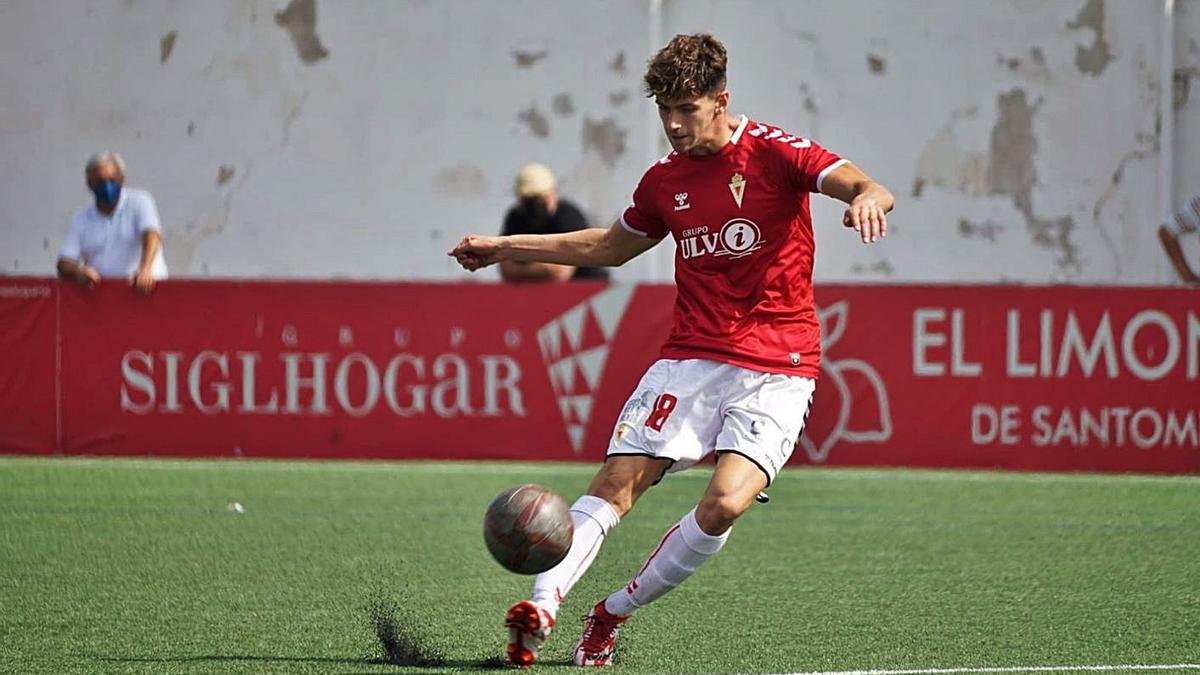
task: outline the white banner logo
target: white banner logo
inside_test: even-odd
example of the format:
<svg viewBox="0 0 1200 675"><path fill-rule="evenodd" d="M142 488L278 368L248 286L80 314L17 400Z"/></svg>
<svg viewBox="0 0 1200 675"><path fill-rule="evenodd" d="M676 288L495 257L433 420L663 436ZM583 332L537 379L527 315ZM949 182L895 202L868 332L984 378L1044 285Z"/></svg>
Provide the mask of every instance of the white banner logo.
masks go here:
<svg viewBox="0 0 1200 675"><path fill-rule="evenodd" d="M581 454L586 430L590 417L594 392L598 389L611 342L620 324L635 289L634 285L614 284L556 317L539 329L537 335L540 349L566 428L574 454Z"/></svg>

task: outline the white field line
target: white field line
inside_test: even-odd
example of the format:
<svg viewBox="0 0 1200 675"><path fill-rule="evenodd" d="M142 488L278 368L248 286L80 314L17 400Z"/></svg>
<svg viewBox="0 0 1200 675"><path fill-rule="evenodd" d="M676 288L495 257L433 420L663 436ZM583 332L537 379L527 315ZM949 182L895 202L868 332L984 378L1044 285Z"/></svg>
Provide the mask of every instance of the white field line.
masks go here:
<svg viewBox="0 0 1200 675"><path fill-rule="evenodd" d="M1200 664L1119 664L1115 665L1076 665L1052 666L981 667L938 668L918 669L883 669L828 671L813 671L788 674L792 675L941 675L991 673L1055 673L1086 672L1139 672L1200 670Z"/></svg>

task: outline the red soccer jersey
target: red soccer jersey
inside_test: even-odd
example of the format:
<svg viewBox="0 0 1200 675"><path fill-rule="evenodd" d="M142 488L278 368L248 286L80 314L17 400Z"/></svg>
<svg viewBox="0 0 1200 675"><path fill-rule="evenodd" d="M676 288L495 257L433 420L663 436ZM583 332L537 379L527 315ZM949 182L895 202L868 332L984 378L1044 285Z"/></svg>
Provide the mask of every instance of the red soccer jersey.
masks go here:
<svg viewBox="0 0 1200 675"><path fill-rule="evenodd" d="M620 221L629 232L658 239L672 233L677 243L675 270L677 293L672 329L660 357L675 359L699 358L720 361L754 370L817 378L820 364L820 332L811 283L815 247L809 204L809 193L818 192L825 177L845 161L811 141L745 118L720 152L705 156L671 153L646 171Z"/></svg>

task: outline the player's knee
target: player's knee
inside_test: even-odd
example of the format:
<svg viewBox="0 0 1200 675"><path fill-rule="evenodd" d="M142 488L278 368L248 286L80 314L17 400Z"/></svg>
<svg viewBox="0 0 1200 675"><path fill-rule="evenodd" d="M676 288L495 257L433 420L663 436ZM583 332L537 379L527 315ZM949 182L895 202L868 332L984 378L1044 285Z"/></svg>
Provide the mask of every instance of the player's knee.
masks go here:
<svg viewBox="0 0 1200 675"><path fill-rule="evenodd" d="M696 519L702 530L706 533L714 536L719 535L727 531L746 509L748 505L743 503L743 500L732 494L719 494L715 495L705 495L696 509Z"/></svg>

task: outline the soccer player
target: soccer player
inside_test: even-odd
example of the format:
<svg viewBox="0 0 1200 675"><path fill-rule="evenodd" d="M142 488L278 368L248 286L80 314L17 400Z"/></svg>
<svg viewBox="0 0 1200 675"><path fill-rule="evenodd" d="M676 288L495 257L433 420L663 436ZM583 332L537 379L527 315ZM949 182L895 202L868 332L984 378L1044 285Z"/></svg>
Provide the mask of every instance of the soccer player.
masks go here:
<svg viewBox="0 0 1200 675"><path fill-rule="evenodd" d="M604 464L571 510L575 530L571 551L559 565L536 577L531 599L518 602L507 613L509 664L530 667L548 636L563 598L592 563L606 535L646 491L669 471L685 468L715 451L716 468L698 504L669 529L632 580L590 609L572 659L579 666L604 666L613 660L618 629L634 613L679 585L725 544L735 520L745 512L788 460L804 427L819 370L819 329L811 285L814 245L808 194L823 193L849 204L842 221L867 244L886 236L886 213L894 207L893 195L851 164L813 142L773 126L729 113L725 48L712 34L678 35L649 61L644 80L647 94L654 98L673 151L648 168L633 194L632 203L613 226L551 235L467 236L449 253L469 271L505 260L526 260L580 266L618 266L649 249L670 233L676 239L674 324L658 360L648 369L617 420Z"/></svg>

